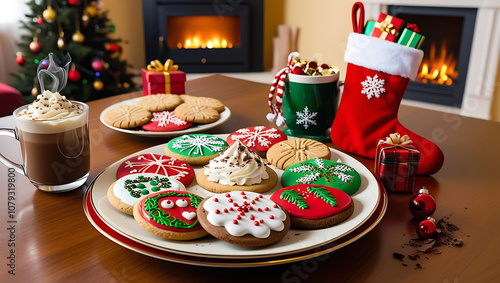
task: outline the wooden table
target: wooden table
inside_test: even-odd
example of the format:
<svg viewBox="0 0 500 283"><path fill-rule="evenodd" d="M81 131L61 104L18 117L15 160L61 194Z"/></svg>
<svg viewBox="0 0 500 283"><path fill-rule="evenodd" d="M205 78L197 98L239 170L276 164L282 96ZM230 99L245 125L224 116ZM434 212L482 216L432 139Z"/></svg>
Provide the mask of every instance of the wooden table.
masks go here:
<svg viewBox="0 0 500 283"><path fill-rule="evenodd" d="M0 282L75 282L79 281L108 282L127 282L161 280L165 282L334 282L491 282L500 279L500 223L499 219L500 181L496 158L500 157L500 124L406 106L401 106L399 117L402 123L419 134L436 142L444 152L446 159L442 170L431 177L417 177L417 187L426 186L437 202L437 210L434 215L436 219L447 217L448 221L461 228L456 234L465 241L462 247L440 247L442 255L425 254L415 261L405 258L403 262L394 258L392 253L411 254L416 250L408 245L409 240L416 237L415 228L417 224L408 211L408 204L411 194L389 194L387 211L381 222L362 238L340 249L317 258L279 265L254 268L215 268L194 266L156 259L127 249L107 239L91 225L84 213L83 198L86 186L63 194L50 194L35 189L23 175L15 174L15 199L8 203L7 178L8 168L0 164L0 207L1 223L0 256L2 260ZM206 132L213 133L228 133L240 128L255 125L273 125L266 120L268 86L218 75L186 82L186 94L216 97L233 111L229 121ZM125 156L146 148L167 142L168 138L145 138L110 130L99 121L99 115L104 108L120 101L140 96L140 91L90 102L91 176L88 183L110 164ZM2 136L0 140L2 152L18 160L21 153L15 141ZM12 117L0 118L0 126L14 126ZM373 160L355 157L372 171ZM9 262L15 262L15 275L9 274ZM337 148L331 142L327 145ZM9 213L15 217L9 220ZM14 256L15 260L7 259Z"/></svg>

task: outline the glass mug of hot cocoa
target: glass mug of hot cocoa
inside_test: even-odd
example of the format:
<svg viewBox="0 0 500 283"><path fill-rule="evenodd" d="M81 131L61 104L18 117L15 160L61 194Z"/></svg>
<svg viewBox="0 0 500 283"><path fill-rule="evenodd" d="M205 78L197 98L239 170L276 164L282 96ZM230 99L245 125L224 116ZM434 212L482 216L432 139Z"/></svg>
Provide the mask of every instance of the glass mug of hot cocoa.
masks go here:
<svg viewBox="0 0 500 283"><path fill-rule="evenodd" d="M22 164L17 164L0 154L0 161L13 168L18 172L26 175L35 187L41 190L51 192L59 192L68 191L82 186L88 177L90 169L90 153L88 119L88 106L84 103L68 100L57 92L45 91L31 104L20 107L13 112L16 129L0 129L0 135L6 135L16 138L20 143L22 158Z"/></svg>

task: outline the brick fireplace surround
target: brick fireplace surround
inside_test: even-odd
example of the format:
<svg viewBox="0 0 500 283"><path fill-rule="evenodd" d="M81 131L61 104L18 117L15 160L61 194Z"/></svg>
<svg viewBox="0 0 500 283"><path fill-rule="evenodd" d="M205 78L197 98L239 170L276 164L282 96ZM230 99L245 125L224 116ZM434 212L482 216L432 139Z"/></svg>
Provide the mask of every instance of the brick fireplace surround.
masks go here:
<svg viewBox="0 0 500 283"><path fill-rule="evenodd" d="M500 1L496 0L457 0L453 1L439 0L364 0L365 12L365 19L376 19L379 12L387 13L387 5L414 6L439 7L472 8L477 8L477 12L470 58L465 85L462 108L447 109L447 112L453 112L465 116L486 119L491 119L491 110L497 74L499 68L500 48ZM425 103L415 103L416 106L425 107Z"/></svg>

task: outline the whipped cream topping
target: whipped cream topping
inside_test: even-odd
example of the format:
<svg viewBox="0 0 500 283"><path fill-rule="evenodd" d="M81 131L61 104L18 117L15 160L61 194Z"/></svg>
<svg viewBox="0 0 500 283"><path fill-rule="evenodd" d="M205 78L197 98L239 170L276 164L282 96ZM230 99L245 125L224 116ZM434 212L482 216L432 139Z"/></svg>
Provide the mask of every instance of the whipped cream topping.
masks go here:
<svg viewBox="0 0 500 283"><path fill-rule="evenodd" d="M23 111L19 114L19 117L30 120L57 120L75 116L83 112L81 108L67 100L66 97L61 95L57 92L52 92L47 90L42 94L38 95L36 100L31 103L28 108Z"/></svg>
<svg viewBox="0 0 500 283"><path fill-rule="evenodd" d="M219 156L211 160L207 166L205 166L204 173L208 176L208 180L216 182L225 185L251 185L260 183L264 179L268 179L269 175L266 171L266 166L262 159L254 152L250 150L238 140L234 144L229 147Z"/></svg>

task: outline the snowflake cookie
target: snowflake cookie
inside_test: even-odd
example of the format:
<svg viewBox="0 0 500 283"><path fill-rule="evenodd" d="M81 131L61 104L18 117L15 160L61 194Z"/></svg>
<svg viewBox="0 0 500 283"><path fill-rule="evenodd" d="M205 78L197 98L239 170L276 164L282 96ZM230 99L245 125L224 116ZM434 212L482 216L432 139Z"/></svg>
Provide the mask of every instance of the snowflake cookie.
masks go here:
<svg viewBox="0 0 500 283"><path fill-rule="evenodd" d="M167 155L185 162L192 165L200 165L207 164L212 159L219 155L228 145L224 139L210 134L189 134L174 138L167 143L165 150Z"/></svg>
<svg viewBox="0 0 500 283"><path fill-rule="evenodd" d="M153 173L168 176L179 181L184 185L187 186L191 183L195 176L194 169L187 163L168 156L149 153L134 156L122 162L117 169L117 178L136 173Z"/></svg>
<svg viewBox="0 0 500 283"><path fill-rule="evenodd" d="M228 136L226 140L229 145L231 145L237 140L241 141L245 146L260 155L265 154L270 147L277 143L281 141L287 140L287 136L281 131L275 128L268 127L262 126L254 126L240 129L232 133Z"/></svg>
<svg viewBox="0 0 500 283"><path fill-rule="evenodd" d="M190 127L193 123L179 119L174 113L174 111L163 111L159 112L152 112L153 117L150 121L142 126L142 130L161 132L175 131L185 129Z"/></svg>
<svg viewBox="0 0 500 283"><path fill-rule="evenodd" d="M288 167L283 173L281 181L283 187L299 184L311 184L327 186L342 190L349 195L354 194L359 188L361 184L361 178L358 172L353 168L347 165L329 160L314 158Z"/></svg>

